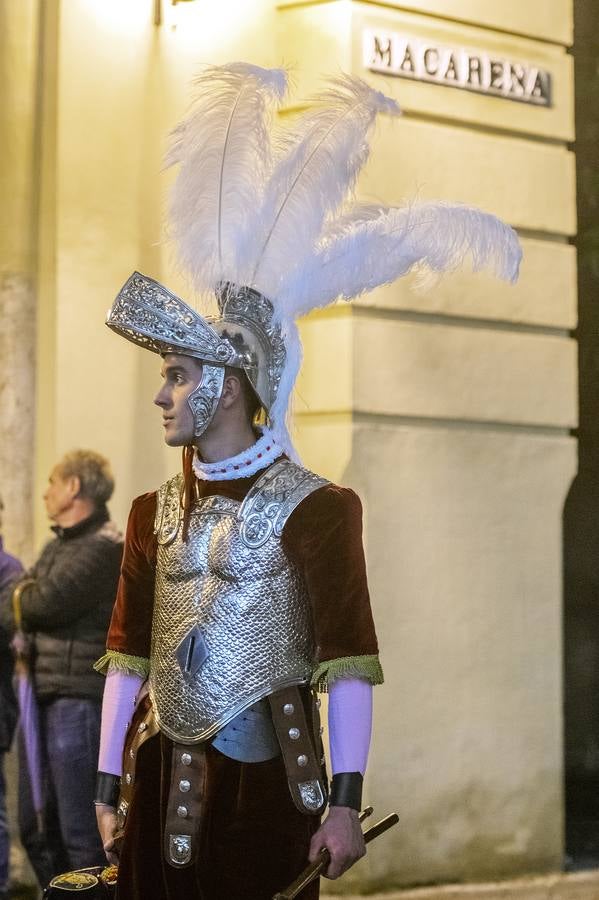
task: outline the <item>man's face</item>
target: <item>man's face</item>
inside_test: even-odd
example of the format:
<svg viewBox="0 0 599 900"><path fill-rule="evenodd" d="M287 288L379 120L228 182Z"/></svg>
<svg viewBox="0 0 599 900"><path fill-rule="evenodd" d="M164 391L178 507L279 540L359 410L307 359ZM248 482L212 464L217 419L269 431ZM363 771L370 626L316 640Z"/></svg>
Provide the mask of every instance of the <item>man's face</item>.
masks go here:
<svg viewBox="0 0 599 900"><path fill-rule="evenodd" d="M187 401L189 396L198 385L202 376L202 367L201 362L190 357L177 354L168 354L164 357L161 373L163 384L153 402L162 409L166 445L172 446L183 446L192 443L194 438L194 422L192 412Z"/></svg>
<svg viewBox="0 0 599 900"><path fill-rule="evenodd" d="M57 521L63 513L71 507L79 489L78 479L70 477L66 479L63 478L58 467L54 467L49 477L48 484L43 496L46 508L47 514L50 520Z"/></svg>

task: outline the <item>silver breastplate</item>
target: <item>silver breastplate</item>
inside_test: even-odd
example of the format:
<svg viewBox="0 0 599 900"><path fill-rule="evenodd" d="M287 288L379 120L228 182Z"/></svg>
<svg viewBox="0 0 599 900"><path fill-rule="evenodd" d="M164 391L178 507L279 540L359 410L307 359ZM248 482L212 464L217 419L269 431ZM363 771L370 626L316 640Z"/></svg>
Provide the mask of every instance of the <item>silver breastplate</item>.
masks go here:
<svg viewBox="0 0 599 900"><path fill-rule="evenodd" d="M279 688L309 681L313 666L313 636L309 605L304 582L295 565L286 556L280 539L286 520L303 499L328 482L284 459L272 466L255 484L242 503L218 495L202 499L192 511L187 542L183 542L180 508L181 475L170 480L159 490L156 520L158 545L150 672L150 692L161 730L175 741L192 743L209 739L225 725L257 701Z"/></svg>

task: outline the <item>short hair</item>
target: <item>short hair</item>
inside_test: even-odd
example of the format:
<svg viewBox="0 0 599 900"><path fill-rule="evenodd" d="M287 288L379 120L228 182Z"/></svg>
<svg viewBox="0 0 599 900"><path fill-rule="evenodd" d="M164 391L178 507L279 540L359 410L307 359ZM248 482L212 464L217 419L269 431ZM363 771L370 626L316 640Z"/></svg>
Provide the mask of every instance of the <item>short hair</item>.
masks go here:
<svg viewBox="0 0 599 900"><path fill-rule="evenodd" d="M262 404L244 369L235 367L225 366L225 376L230 375L234 375L239 379L242 399L248 419L252 424L259 419L263 408Z"/></svg>
<svg viewBox="0 0 599 900"><path fill-rule="evenodd" d="M66 454L57 465L57 470L63 479L75 476L80 480L79 496L90 500L98 507L105 505L112 495L114 488L114 478L108 460L103 456L95 451L83 449L76 449Z"/></svg>

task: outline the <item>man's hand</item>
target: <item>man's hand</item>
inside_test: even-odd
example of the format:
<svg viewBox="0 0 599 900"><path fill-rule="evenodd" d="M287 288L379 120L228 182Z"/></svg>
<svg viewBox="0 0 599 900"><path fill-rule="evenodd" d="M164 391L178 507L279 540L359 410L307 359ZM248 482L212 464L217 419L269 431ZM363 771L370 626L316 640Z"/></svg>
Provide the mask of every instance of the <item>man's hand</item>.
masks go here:
<svg viewBox="0 0 599 900"><path fill-rule="evenodd" d="M330 864L323 874L330 879L336 879L366 853L365 845L360 825L357 811L348 807L332 806L329 810L327 818L312 838L309 858L311 863L316 860L322 848L327 847L331 858Z"/></svg>
<svg viewBox="0 0 599 900"><path fill-rule="evenodd" d="M117 854L114 849L114 834L116 830L116 810L111 806L103 804L96 804L96 813L98 828L108 862L112 865L118 865L119 860Z"/></svg>

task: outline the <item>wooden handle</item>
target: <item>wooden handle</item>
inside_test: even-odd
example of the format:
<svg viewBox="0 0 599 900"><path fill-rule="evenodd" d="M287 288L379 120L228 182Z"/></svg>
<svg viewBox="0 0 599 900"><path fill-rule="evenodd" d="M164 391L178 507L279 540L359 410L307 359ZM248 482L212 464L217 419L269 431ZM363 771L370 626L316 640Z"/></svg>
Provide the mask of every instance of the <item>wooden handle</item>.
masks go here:
<svg viewBox="0 0 599 900"><path fill-rule="evenodd" d="M323 848L315 861L307 866L293 883L287 887L284 891L275 895L273 900L293 900L305 887L322 874L326 869L330 862L330 855L327 848ZM369 806L360 813L359 818L360 823L373 814L373 807ZM378 832L368 839L371 840L382 832ZM364 836L366 841L366 835L374 829L369 829ZM394 823L390 823L383 830L389 827Z"/></svg>
<svg viewBox="0 0 599 900"><path fill-rule="evenodd" d="M399 822L399 817L397 813L393 813L384 818L364 832L364 842L367 844L374 839L379 836Z"/></svg>
<svg viewBox="0 0 599 900"><path fill-rule="evenodd" d="M35 580L31 578L24 578L17 583L12 592L11 599L13 612L13 616L15 624L15 630L18 632L22 630L21 595L26 588L35 583Z"/></svg>

